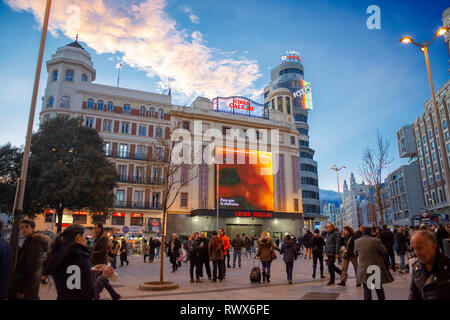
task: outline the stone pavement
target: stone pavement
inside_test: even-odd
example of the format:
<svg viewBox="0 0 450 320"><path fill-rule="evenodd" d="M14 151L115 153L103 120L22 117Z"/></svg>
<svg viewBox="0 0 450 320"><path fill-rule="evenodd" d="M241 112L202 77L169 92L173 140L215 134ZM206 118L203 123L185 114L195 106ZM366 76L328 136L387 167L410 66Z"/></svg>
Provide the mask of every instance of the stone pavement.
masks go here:
<svg viewBox="0 0 450 320"><path fill-rule="evenodd" d="M144 263L142 256L131 254L128 258L130 262L129 266L117 267L116 271L119 275L118 280L112 284L122 297L122 299L139 300L171 300L175 299L186 300L317 300L362 300L363 293L361 288L356 288L353 266L349 266L349 276L346 287L336 286L326 286L329 276L325 264L324 269L325 279L320 279L320 275L312 280L312 260L307 260L300 258L294 263L293 284L289 285L286 278L285 265L278 253L278 258L272 262L271 271L271 282L267 284L251 284L249 280L250 271L253 266L254 260L243 256L242 268L227 269L226 278L221 282L210 282L205 271L203 283L190 283L189 270L189 263L183 263L176 273L171 273L171 265L167 257L164 262L164 281L176 281L180 285L177 290L163 291L139 291L139 284L149 281L159 281L159 258L152 263ZM410 275L406 274L393 273L395 281L384 286L387 300L404 300L408 298ZM41 286L40 295L42 300L56 299L56 293L54 286ZM111 299L105 290L101 295L101 299ZM373 296L376 301L376 295L373 289ZM232 256L229 262L232 266ZM337 275L336 282L340 281Z"/></svg>

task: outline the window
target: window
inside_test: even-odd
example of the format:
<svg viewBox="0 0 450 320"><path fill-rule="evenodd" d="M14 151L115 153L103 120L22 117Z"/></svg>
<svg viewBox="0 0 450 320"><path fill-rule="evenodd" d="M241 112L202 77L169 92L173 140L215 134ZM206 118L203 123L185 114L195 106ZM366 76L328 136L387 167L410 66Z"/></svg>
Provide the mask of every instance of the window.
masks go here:
<svg viewBox="0 0 450 320"><path fill-rule="evenodd" d="M131 106L129 104L125 104L123 107L123 113L128 114L132 113L131 112Z"/></svg>
<svg viewBox="0 0 450 320"><path fill-rule="evenodd" d="M291 114L290 98L289 97L285 97L286 101L286 106L287 114Z"/></svg>
<svg viewBox="0 0 450 320"><path fill-rule="evenodd" d="M155 116L155 109L154 108L150 108L149 111L149 117L154 118Z"/></svg>
<svg viewBox="0 0 450 320"><path fill-rule="evenodd" d="M436 161L436 154L434 151L432 155L433 161Z"/></svg>
<svg viewBox="0 0 450 320"><path fill-rule="evenodd" d="M146 115L146 107L145 106L141 106L140 109L140 116L142 116L142 117Z"/></svg>
<svg viewBox="0 0 450 320"><path fill-rule="evenodd" d="M57 81L58 77L58 70L54 70L52 76L52 81Z"/></svg>
<svg viewBox="0 0 450 320"><path fill-rule="evenodd" d="M144 168L142 167L136 167L136 182L142 183L144 175Z"/></svg>
<svg viewBox="0 0 450 320"><path fill-rule="evenodd" d="M123 213L113 213L112 219L111 222L112 225L124 225L125 223L125 214Z"/></svg>
<svg viewBox="0 0 450 320"><path fill-rule="evenodd" d="M428 153L428 146L425 146L424 150L425 148L425 153Z"/></svg>
<svg viewBox="0 0 450 320"><path fill-rule="evenodd" d="M272 109L275 110L276 109L274 99L271 100Z"/></svg>
<svg viewBox="0 0 450 320"><path fill-rule="evenodd" d="M427 155L426 160L426 164L429 165L430 163L430 159Z"/></svg>
<svg viewBox="0 0 450 320"><path fill-rule="evenodd" d="M431 150L434 150L435 146L434 148L434 142L432 141L430 145L431 146Z"/></svg>
<svg viewBox="0 0 450 320"><path fill-rule="evenodd" d="M299 145L302 146L309 147L309 142L308 141L300 140L299 141Z"/></svg>
<svg viewBox="0 0 450 320"><path fill-rule="evenodd" d="M447 128L447 124L446 120L443 120L443 128L446 129Z"/></svg>
<svg viewBox="0 0 450 320"><path fill-rule="evenodd" d="M307 122L307 116L306 116L302 114L298 114L294 115L294 117L295 121L306 122Z"/></svg>
<svg viewBox="0 0 450 320"><path fill-rule="evenodd" d="M129 134L129 130L130 124L129 122L122 122L121 125L121 133L125 134Z"/></svg>
<svg viewBox="0 0 450 320"><path fill-rule="evenodd" d="M227 135L227 131L231 129L232 128L226 127L222 127L222 133L224 136Z"/></svg>
<svg viewBox="0 0 450 320"><path fill-rule="evenodd" d="M299 206L298 199L294 199L294 211L299 211Z"/></svg>
<svg viewBox="0 0 450 320"><path fill-rule="evenodd" d="M151 202L152 208L158 208L160 207L159 203L160 193L153 193L152 196L152 204Z"/></svg>
<svg viewBox="0 0 450 320"><path fill-rule="evenodd" d="M119 147L119 157L123 158L127 158L128 156L128 144L120 144Z"/></svg>
<svg viewBox="0 0 450 320"><path fill-rule="evenodd" d="M190 124L189 121L183 121L183 129L188 130L189 130L190 126L188 125Z"/></svg>
<svg viewBox="0 0 450 320"><path fill-rule="evenodd" d="M423 160L420 160L420 164L422 168L424 165Z"/></svg>
<svg viewBox="0 0 450 320"><path fill-rule="evenodd" d="M114 111L114 107L113 102L111 102L111 101L107 103L107 110L108 112L112 112Z"/></svg>
<svg viewBox="0 0 450 320"><path fill-rule="evenodd" d="M448 131L444 133L444 136L445 140L448 140L450 136L449 132Z"/></svg>
<svg viewBox="0 0 450 320"><path fill-rule="evenodd" d="M143 206L143 191L134 191L134 195L133 206L134 207L142 208Z"/></svg>
<svg viewBox="0 0 450 320"><path fill-rule="evenodd" d="M125 198L125 190L117 190L116 193L116 205L120 205L119 206L123 205ZM120 169L120 166L119 167ZM120 174L120 171L119 172Z"/></svg>
<svg viewBox="0 0 450 320"><path fill-rule="evenodd" d="M127 168L129 168L125 165L118 165L119 179L120 182L128 182L127 175Z"/></svg>
<svg viewBox="0 0 450 320"><path fill-rule="evenodd" d="M74 71L72 70L66 70L65 77L65 81L73 82L74 75Z"/></svg>
<svg viewBox="0 0 450 320"><path fill-rule="evenodd" d="M107 156L111 156L112 152L112 146L111 142L105 142L104 144L103 151L104 149L104 154Z"/></svg>
<svg viewBox="0 0 450 320"><path fill-rule="evenodd" d="M302 184L311 185L317 186L318 184L317 179L306 177L302 177Z"/></svg>
<svg viewBox="0 0 450 320"><path fill-rule="evenodd" d="M81 82L87 82L87 76L84 74L82 74L81 78Z"/></svg>
<svg viewBox="0 0 450 320"><path fill-rule="evenodd" d="M186 193L181 193L181 207L186 208L187 206L188 194Z"/></svg>
<svg viewBox="0 0 450 320"><path fill-rule="evenodd" d="M92 118L86 118L85 121L86 126L90 128L93 128L94 119Z"/></svg>
<svg viewBox="0 0 450 320"><path fill-rule="evenodd" d="M432 139L433 135L433 133L431 129L429 132L429 138Z"/></svg>
<svg viewBox="0 0 450 320"><path fill-rule="evenodd" d="M143 145L138 145L137 148L136 159L139 160L146 160L145 148L147 148Z"/></svg>
<svg viewBox="0 0 450 320"><path fill-rule="evenodd" d="M301 134L308 135L308 130L303 128L297 128L297 131Z"/></svg>
<svg viewBox="0 0 450 320"><path fill-rule="evenodd" d="M307 158L311 159L313 158L313 154L309 153L310 152L305 152L301 151L300 154L300 158Z"/></svg>
<svg viewBox="0 0 450 320"><path fill-rule="evenodd" d="M131 225L139 226L143 226L144 220L143 214L135 213L131 213L130 224Z"/></svg>
<svg viewBox="0 0 450 320"><path fill-rule="evenodd" d="M52 96L50 96L47 103L47 108L52 108L54 104L54 97Z"/></svg>
<svg viewBox="0 0 450 320"><path fill-rule="evenodd" d="M87 104L87 108L90 109L94 109L94 100L92 99L88 99Z"/></svg>
<svg viewBox="0 0 450 320"><path fill-rule="evenodd" d="M112 120L104 119L103 122L103 126L102 130L106 132L111 132L112 130Z"/></svg>
<svg viewBox="0 0 450 320"><path fill-rule="evenodd" d="M65 96L61 98L61 107L66 108L70 108L70 104L71 100L70 97L66 96Z"/></svg>
<svg viewBox="0 0 450 320"><path fill-rule="evenodd" d="M294 145L295 143L295 137L293 136L289 137L291 138L291 144Z"/></svg>
<svg viewBox="0 0 450 320"><path fill-rule="evenodd" d="M417 146L418 148L422 145L420 143L420 139L418 139L417 142Z"/></svg>
<svg viewBox="0 0 450 320"><path fill-rule="evenodd" d="M104 109L104 102L101 100L100 99L97 103L97 110L103 111Z"/></svg>
<svg viewBox="0 0 450 320"><path fill-rule="evenodd" d="M163 135L163 128L160 127L156 127L155 130L155 137L162 137Z"/></svg>
<svg viewBox="0 0 450 320"><path fill-rule="evenodd" d="M139 125L138 131L138 135L141 136L146 136L147 134L147 126L143 125Z"/></svg>
<svg viewBox="0 0 450 320"><path fill-rule="evenodd" d="M306 171L310 172L317 173L317 167L312 165L306 164L301 164L301 171Z"/></svg>
<svg viewBox="0 0 450 320"><path fill-rule="evenodd" d="M160 119L164 119L164 110L163 109L159 109L158 112L159 113L159 117Z"/></svg>

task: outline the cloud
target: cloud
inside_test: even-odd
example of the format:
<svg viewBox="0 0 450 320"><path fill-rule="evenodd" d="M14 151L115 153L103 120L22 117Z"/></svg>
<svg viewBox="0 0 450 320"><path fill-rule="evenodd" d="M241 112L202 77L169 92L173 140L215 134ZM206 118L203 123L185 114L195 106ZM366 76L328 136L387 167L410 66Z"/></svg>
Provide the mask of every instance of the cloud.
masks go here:
<svg viewBox="0 0 450 320"><path fill-rule="evenodd" d="M73 0L70 5L62 1L53 1L49 29L53 35L62 34L73 39L78 32L82 41L99 54L105 53L120 54L123 62L133 68L146 72L149 77L156 76L160 79L158 83L159 88L165 88L165 83L169 75L174 78L171 84L172 90L182 98L192 99L198 95L210 98L220 96L253 94L256 89L253 84L261 75L258 69L257 61L236 57L219 49L206 46L201 33L197 31L190 33L176 28L176 21L169 17L164 10L166 5L165 0L144 0L135 5L127 0ZM18 11L24 10L33 14L38 22L42 23L45 5L45 0L4 0L11 8Z"/></svg>
<svg viewBox="0 0 450 320"><path fill-rule="evenodd" d="M191 8L185 8L185 10L184 11L189 14L190 21L193 23L198 24L199 24L199 17L194 14L193 13Z"/></svg>

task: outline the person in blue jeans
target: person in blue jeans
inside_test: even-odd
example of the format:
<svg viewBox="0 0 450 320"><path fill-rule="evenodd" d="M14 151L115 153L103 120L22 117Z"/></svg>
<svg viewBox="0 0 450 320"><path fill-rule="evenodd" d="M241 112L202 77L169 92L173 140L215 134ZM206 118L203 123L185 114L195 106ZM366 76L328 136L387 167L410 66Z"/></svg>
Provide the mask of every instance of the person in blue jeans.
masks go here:
<svg viewBox="0 0 450 320"><path fill-rule="evenodd" d="M273 242L268 233L263 231L261 237L258 241L258 251L255 258L257 259L259 258L262 264L262 268L263 282L270 282L270 271L271 263L276 256L273 252L274 249L280 251L280 250Z"/></svg>
<svg viewBox="0 0 450 320"><path fill-rule="evenodd" d="M239 234L236 234L236 237L232 240L231 245L233 248L233 268L235 268L236 264L236 258L238 258L238 265L240 269L241 267L241 260L242 248L244 244L242 239Z"/></svg>
<svg viewBox="0 0 450 320"><path fill-rule="evenodd" d="M330 279L327 285L333 285L335 282L335 272L341 275L341 270L335 265L335 261L338 259L340 247L340 236L339 232L335 228L333 223L329 223L326 228L327 234L326 239L325 254L328 259L327 263L328 267L328 270L330 274Z"/></svg>
<svg viewBox="0 0 450 320"><path fill-rule="evenodd" d="M157 237L155 240L156 249L156 253L155 258L159 258L160 254L160 249L161 243L159 239Z"/></svg>

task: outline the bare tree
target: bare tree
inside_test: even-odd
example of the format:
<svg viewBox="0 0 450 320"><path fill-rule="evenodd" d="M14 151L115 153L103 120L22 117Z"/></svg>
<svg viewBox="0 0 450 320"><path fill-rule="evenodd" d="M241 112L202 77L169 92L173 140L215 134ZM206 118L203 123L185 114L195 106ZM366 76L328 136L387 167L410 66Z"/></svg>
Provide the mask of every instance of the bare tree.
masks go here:
<svg viewBox="0 0 450 320"><path fill-rule="evenodd" d="M375 150L371 149L366 146L363 152L362 159L362 164L360 167L360 173L363 179L368 182L370 187L374 188L376 195L376 200L379 211L381 222L381 224L384 224L383 211L383 200L381 187L382 181L382 172L393 160L389 158L389 149L390 145L388 141L383 139L378 130L377 131L377 145Z"/></svg>
<svg viewBox="0 0 450 320"><path fill-rule="evenodd" d="M157 205L162 211L162 218L160 268L160 283L163 284L164 256L166 237L167 213L174 203L183 187L187 185L193 180L197 178L198 172L198 168L191 164L191 161L174 161L174 149L179 142L175 139L172 139L171 134L178 129L182 129L182 120L172 119L170 126L163 135L159 132L152 143L147 158L146 172L143 183L151 190L161 192L161 202ZM193 153L189 149L183 148L181 152L189 152L188 158L193 159ZM153 178L151 176L152 168L154 173ZM175 157L180 156L175 154Z"/></svg>

